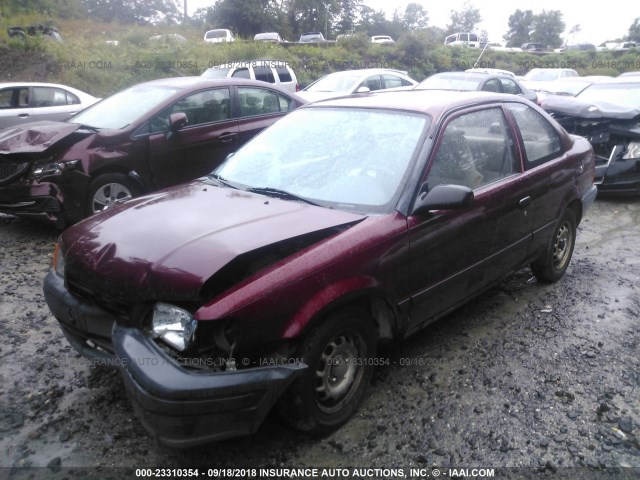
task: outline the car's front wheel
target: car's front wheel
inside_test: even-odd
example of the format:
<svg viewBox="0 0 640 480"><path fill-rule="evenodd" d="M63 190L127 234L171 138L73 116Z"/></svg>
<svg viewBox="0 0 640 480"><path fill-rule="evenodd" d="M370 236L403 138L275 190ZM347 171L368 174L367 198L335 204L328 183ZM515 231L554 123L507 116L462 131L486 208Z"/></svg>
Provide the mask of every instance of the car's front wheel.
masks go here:
<svg viewBox="0 0 640 480"><path fill-rule="evenodd" d="M531 268L538 281L549 283L559 280L565 273L570 263L575 244L576 234L576 223L575 214L568 208L563 214L554 232L546 252L539 258L531 264Z"/></svg>
<svg viewBox="0 0 640 480"><path fill-rule="evenodd" d="M347 421L355 412L362 400L373 373L374 365L372 360L376 350L377 337L374 322L363 310L356 308L347 308L330 315L324 319L311 330L299 348L298 354L308 366L307 370L288 390L279 403L279 410L284 419L295 428L315 434L327 433L337 428Z"/></svg>
<svg viewBox="0 0 640 480"><path fill-rule="evenodd" d="M90 216L110 208L131 199L140 193L139 189L135 182L125 175L118 173L102 174L90 183L86 208L86 215Z"/></svg>

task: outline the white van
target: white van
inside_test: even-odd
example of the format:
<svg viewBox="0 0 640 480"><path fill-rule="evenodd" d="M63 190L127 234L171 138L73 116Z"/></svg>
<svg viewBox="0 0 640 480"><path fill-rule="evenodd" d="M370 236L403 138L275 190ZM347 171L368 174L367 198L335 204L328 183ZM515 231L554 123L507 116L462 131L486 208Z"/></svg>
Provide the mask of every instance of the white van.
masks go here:
<svg viewBox="0 0 640 480"><path fill-rule="evenodd" d="M465 46L475 48L480 48L480 41L478 35L475 33L471 33L465 32L463 33L455 33L446 37L444 43L445 45L454 46Z"/></svg>
<svg viewBox="0 0 640 480"><path fill-rule="evenodd" d="M216 29L214 30L210 30L205 33L204 38L205 43L213 43L234 42L235 39L230 29Z"/></svg>

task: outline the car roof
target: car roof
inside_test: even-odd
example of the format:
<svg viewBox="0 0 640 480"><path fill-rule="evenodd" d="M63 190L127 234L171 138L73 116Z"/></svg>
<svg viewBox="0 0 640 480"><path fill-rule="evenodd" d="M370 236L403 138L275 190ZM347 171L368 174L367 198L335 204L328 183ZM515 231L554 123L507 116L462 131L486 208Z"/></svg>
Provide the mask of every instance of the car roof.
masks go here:
<svg viewBox="0 0 640 480"><path fill-rule="evenodd" d="M53 83L39 82L4 82L0 84L0 88L23 86L29 87L33 86L38 87L51 87L66 88L70 89L77 90L77 88L66 85Z"/></svg>
<svg viewBox="0 0 640 480"><path fill-rule="evenodd" d="M362 94L345 96L315 102L306 107L320 107L324 108L331 107L380 108L384 109L401 110L418 113L428 114L434 117L439 117L442 113L463 107L486 103L499 102L512 102L527 103L518 97L510 94L502 94L479 91L422 90L394 90L392 91L376 91Z"/></svg>
<svg viewBox="0 0 640 480"><path fill-rule="evenodd" d="M624 77L617 77L605 80L602 80L594 83L598 85L602 85L631 84L635 85L640 83L640 76L626 76Z"/></svg>
<svg viewBox="0 0 640 480"><path fill-rule="evenodd" d="M179 88L181 92L196 91L202 88L233 85L240 86L250 86L273 89L297 100L303 103L307 103L302 98L276 84L255 80L234 77L214 78L206 78L199 76L190 76L186 77L174 77L154 80L135 85L137 86L144 85L155 85L175 88Z"/></svg>
<svg viewBox="0 0 640 480"><path fill-rule="evenodd" d="M431 76L437 76L444 77L448 76L452 77L475 78L497 77L501 77L508 78L512 80L515 78L505 73L490 72L480 71L467 71L463 72L440 72Z"/></svg>
<svg viewBox="0 0 640 480"><path fill-rule="evenodd" d="M338 75L359 74L366 75L386 73L393 73L405 76L407 76L406 72L399 70L387 68L365 68L367 69L362 69L344 70L330 73L325 76L334 75Z"/></svg>

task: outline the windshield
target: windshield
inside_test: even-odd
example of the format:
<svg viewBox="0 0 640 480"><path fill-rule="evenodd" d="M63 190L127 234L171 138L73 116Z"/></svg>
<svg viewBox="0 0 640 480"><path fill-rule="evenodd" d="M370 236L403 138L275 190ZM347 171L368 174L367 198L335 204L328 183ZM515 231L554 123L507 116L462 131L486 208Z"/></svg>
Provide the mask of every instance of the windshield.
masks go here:
<svg viewBox="0 0 640 480"><path fill-rule="evenodd" d="M214 172L224 180L242 188L268 188L282 190L324 206L350 211L373 213L390 212L395 206L394 200L399 195L422 134L429 122L426 116L395 111L346 108L308 108L292 112L244 146Z"/></svg>
<svg viewBox="0 0 640 480"><path fill-rule="evenodd" d="M122 129L135 122L177 92L178 88L149 85L138 85L117 93L90 107L71 118L68 122L85 125L97 129Z"/></svg>
<svg viewBox="0 0 640 480"><path fill-rule="evenodd" d="M347 73L343 74L339 73L337 74L330 74L320 79L305 89L305 91L316 92L338 92L351 93L354 88L359 84L362 79L362 75L358 73Z"/></svg>
<svg viewBox="0 0 640 480"><path fill-rule="evenodd" d="M479 89L479 85L482 80L474 76L459 76L433 75L420 83L414 88L424 90L436 90L434 89L449 90L474 91Z"/></svg>
<svg viewBox="0 0 640 480"><path fill-rule="evenodd" d="M640 83L621 83L619 84L593 84L580 93L577 98L585 102L591 102L596 104L601 103L611 103L624 105L629 107L629 109L636 108L640 108Z"/></svg>

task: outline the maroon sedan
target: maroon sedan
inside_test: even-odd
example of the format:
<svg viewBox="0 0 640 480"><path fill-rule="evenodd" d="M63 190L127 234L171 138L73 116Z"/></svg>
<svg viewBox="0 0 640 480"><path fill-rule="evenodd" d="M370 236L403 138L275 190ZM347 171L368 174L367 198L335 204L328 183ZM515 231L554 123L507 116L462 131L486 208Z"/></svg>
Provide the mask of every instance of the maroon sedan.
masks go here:
<svg viewBox="0 0 640 480"><path fill-rule="evenodd" d="M289 423L305 431L327 432L346 422L359 406L375 366L386 362L376 354L379 345L408 336L490 287L512 271L529 264L540 282L558 281L570 265L578 224L595 197L593 152L587 140L569 135L536 105L513 96L480 92L404 91L371 94L310 104L286 116L235 153L209 177L142 197L90 218L61 234L53 268L44 281L45 298L71 344L86 357L120 368L139 417L148 430L166 445L187 446L254 432L275 404Z"/></svg>
<svg viewBox="0 0 640 480"><path fill-rule="evenodd" d="M204 79L200 77L183 77L146 82L117 93L85 110L66 122L39 122L22 125L0 131L0 212L26 217L44 219L62 227L144 193L185 182L209 173L230 154L256 134L306 101L278 87L261 82L239 79Z"/></svg>

